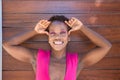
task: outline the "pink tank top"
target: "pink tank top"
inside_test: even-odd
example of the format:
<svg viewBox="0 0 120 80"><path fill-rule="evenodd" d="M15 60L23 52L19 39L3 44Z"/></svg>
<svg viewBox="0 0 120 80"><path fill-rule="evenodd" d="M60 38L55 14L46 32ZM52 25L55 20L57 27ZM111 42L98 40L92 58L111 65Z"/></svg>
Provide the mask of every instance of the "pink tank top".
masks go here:
<svg viewBox="0 0 120 80"><path fill-rule="evenodd" d="M36 80L50 80L49 71L50 56L50 51L46 51L41 49L38 50L37 59L37 63L36 76ZM64 80L76 80L76 74L78 62L78 54L76 53L72 54L68 53L66 55L66 73L64 77Z"/></svg>

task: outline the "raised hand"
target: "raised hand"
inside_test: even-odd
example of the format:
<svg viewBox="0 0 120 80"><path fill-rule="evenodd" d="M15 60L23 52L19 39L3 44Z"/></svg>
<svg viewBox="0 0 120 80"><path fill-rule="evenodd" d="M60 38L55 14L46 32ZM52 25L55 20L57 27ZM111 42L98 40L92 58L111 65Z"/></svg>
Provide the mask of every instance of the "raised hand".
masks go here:
<svg viewBox="0 0 120 80"><path fill-rule="evenodd" d="M77 19L78 18L72 17L69 21L65 21L65 22L68 26L72 28L68 33L69 34L74 31L79 30L80 30L83 24L82 23L82 22Z"/></svg>
<svg viewBox="0 0 120 80"><path fill-rule="evenodd" d="M45 34L48 35L48 33L49 32L45 31L50 24L51 22L47 20L40 20L37 24L34 29L37 33L41 34Z"/></svg>

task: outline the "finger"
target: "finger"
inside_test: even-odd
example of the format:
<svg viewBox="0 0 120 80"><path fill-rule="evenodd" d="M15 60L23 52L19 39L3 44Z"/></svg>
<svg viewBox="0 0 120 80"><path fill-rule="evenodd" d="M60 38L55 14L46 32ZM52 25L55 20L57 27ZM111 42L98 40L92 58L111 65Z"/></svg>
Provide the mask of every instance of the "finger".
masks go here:
<svg viewBox="0 0 120 80"><path fill-rule="evenodd" d="M73 20L75 19L71 19L71 22L75 21Z"/></svg>
<svg viewBox="0 0 120 80"><path fill-rule="evenodd" d="M45 25L47 22L47 20L44 20L42 24Z"/></svg>
<svg viewBox="0 0 120 80"><path fill-rule="evenodd" d="M72 17L69 21L69 23L73 25L73 24L75 21L76 20Z"/></svg>
<svg viewBox="0 0 120 80"><path fill-rule="evenodd" d="M43 24L45 20L41 20L40 23Z"/></svg>
<svg viewBox="0 0 120 80"><path fill-rule="evenodd" d="M79 21L77 18L73 17L71 18L74 20Z"/></svg>
<svg viewBox="0 0 120 80"><path fill-rule="evenodd" d="M44 25L48 25L52 22L47 21Z"/></svg>
<svg viewBox="0 0 120 80"><path fill-rule="evenodd" d="M37 28L45 28L43 24L39 24L39 27Z"/></svg>
<svg viewBox="0 0 120 80"><path fill-rule="evenodd" d="M47 31L43 32L47 35L49 35L49 33Z"/></svg>
<svg viewBox="0 0 120 80"><path fill-rule="evenodd" d="M44 25L46 29L50 24L50 22L48 22L45 24Z"/></svg>
<svg viewBox="0 0 120 80"><path fill-rule="evenodd" d="M68 21L64 22L69 26L71 27L70 23Z"/></svg>
<svg viewBox="0 0 120 80"><path fill-rule="evenodd" d="M48 27L49 25L49 23L46 23L45 26Z"/></svg>
<svg viewBox="0 0 120 80"><path fill-rule="evenodd" d="M69 21L65 21L66 24L71 27L71 25L67 22Z"/></svg>
<svg viewBox="0 0 120 80"><path fill-rule="evenodd" d="M44 24L46 29L50 24L51 22L46 20L46 21Z"/></svg>
<svg viewBox="0 0 120 80"><path fill-rule="evenodd" d="M44 25L45 30L49 25L47 23L46 25Z"/></svg>
<svg viewBox="0 0 120 80"><path fill-rule="evenodd" d="M71 19L68 21L70 25L72 23Z"/></svg>
<svg viewBox="0 0 120 80"><path fill-rule="evenodd" d="M68 33L69 36L71 32L71 29Z"/></svg>
<svg viewBox="0 0 120 80"><path fill-rule="evenodd" d="M73 20L71 24L72 27L75 23L76 21L77 20Z"/></svg>
<svg viewBox="0 0 120 80"><path fill-rule="evenodd" d="M71 29L68 33L68 35L70 35L72 31Z"/></svg>
<svg viewBox="0 0 120 80"><path fill-rule="evenodd" d="M46 28L47 26L46 25L48 21L46 20L42 20L40 24L40 25L42 28Z"/></svg>
<svg viewBox="0 0 120 80"><path fill-rule="evenodd" d="M71 32L69 30L68 35L69 36Z"/></svg>
<svg viewBox="0 0 120 80"><path fill-rule="evenodd" d="M41 20L37 23L41 23L42 20Z"/></svg>
<svg viewBox="0 0 120 80"><path fill-rule="evenodd" d="M50 24L51 23L47 23L46 26L49 26Z"/></svg>
<svg viewBox="0 0 120 80"><path fill-rule="evenodd" d="M75 31L72 29L67 33L69 34L70 36L71 32Z"/></svg>

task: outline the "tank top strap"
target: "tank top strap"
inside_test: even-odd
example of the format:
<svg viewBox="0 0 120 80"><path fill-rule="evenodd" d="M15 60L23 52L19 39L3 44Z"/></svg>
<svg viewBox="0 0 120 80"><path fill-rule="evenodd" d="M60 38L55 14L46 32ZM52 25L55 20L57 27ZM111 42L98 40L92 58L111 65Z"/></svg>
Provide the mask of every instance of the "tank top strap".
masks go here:
<svg viewBox="0 0 120 80"><path fill-rule="evenodd" d="M76 80L76 73L78 65L78 54L76 53L67 53L66 56L66 74L64 80Z"/></svg>
<svg viewBox="0 0 120 80"><path fill-rule="evenodd" d="M37 58L37 62L36 75L36 80L50 80L49 73L49 68L50 56L50 52L48 51L44 51L46 50L39 49L38 51Z"/></svg>

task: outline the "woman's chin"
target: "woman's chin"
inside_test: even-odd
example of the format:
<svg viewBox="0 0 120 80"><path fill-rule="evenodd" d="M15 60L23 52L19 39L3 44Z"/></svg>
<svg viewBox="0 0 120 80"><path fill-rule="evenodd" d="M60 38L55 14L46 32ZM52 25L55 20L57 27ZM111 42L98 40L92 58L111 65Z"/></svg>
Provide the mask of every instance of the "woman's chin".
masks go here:
<svg viewBox="0 0 120 80"><path fill-rule="evenodd" d="M60 51L64 49L62 48L53 48L53 50L58 51Z"/></svg>
<svg viewBox="0 0 120 80"><path fill-rule="evenodd" d="M65 50L65 47L61 46L55 46L51 48L56 51L60 51Z"/></svg>

